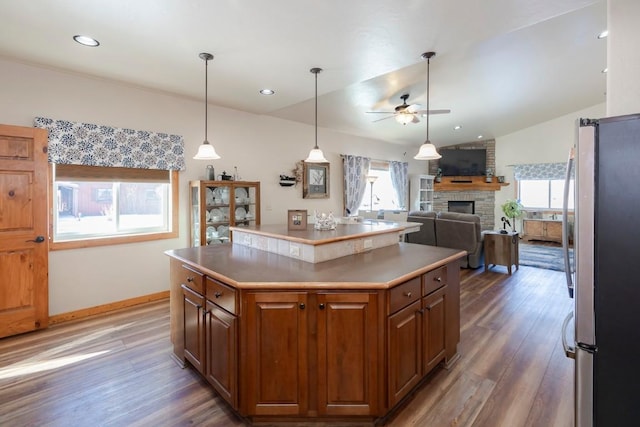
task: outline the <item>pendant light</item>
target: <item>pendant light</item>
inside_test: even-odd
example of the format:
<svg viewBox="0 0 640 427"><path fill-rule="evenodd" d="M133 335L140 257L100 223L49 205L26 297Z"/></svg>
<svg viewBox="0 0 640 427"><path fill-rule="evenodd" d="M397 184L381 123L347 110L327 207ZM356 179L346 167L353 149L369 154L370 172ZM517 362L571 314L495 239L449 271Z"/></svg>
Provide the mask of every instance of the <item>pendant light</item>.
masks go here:
<svg viewBox="0 0 640 427"><path fill-rule="evenodd" d="M319 149L317 139L318 128L317 121L317 101L318 97L317 92L317 82L318 74L323 70L320 68L313 68L309 71L315 75L315 144L314 148L310 151L309 155L305 161L305 162L310 163L325 163L329 161L324 157L323 152Z"/></svg>
<svg viewBox="0 0 640 427"><path fill-rule="evenodd" d="M199 146L197 154L193 158L197 160L215 160L221 158L216 152L213 146L209 142L207 137L208 129L207 123L208 119L208 61L213 59L215 57L209 53L200 53L199 57L205 61L205 138L203 143Z"/></svg>
<svg viewBox="0 0 640 427"><path fill-rule="evenodd" d="M426 101L427 99L426 108L426 125L427 129L426 140L421 146L416 156L414 156L414 159L421 160L434 160L439 159L442 157L437 151L435 146L430 142L429 137L429 69L430 59L435 56L435 52L426 52L421 55L423 59L427 59L427 70Z"/></svg>

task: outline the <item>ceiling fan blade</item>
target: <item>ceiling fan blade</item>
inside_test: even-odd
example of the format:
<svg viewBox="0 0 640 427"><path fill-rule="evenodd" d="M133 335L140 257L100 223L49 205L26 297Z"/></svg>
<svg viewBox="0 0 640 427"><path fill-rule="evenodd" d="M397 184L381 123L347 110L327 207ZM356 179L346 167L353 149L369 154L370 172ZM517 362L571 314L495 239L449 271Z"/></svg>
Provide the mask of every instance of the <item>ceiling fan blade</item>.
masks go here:
<svg viewBox="0 0 640 427"><path fill-rule="evenodd" d="M394 117L394 115L389 115L391 116L381 118L379 119L374 120L371 122L376 122L388 119Z"/></svg>
<svg viewBox="0 0 640 427"><path fill-rule="evenodd" d="M405 112L412 113L416 113L421 107L421 105L419 104L412 104L405 108Z"/></svg>
<svg viewBox="0 0 640 427"><path fill-rule="evenodd" d="M387 111L368 111L364 113L372 114L370 113L377 114L395 114L395 112Z"/></svg>
<svg viewBox="0 0 640 427"><path fill-rule="evenodd" d="M432 115L439 114L448 114L452 111L448 109L440 109L438 110L428 110L430 111L424 110L417 111L414 113L423 115L428 113L428 114Z"/></svg>

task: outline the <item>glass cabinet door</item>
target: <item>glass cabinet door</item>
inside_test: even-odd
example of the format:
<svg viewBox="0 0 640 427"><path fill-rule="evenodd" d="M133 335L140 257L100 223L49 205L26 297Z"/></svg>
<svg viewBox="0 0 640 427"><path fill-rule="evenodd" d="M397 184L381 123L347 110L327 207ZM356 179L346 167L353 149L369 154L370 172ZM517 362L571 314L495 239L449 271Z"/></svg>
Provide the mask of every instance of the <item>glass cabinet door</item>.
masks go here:
<svg viewBox="0 0 640 427"><path fill-rule="evenodd" d="M190 246L196 246L225 243L231 241L230 226L252 226L260 224L260 182L216 181L191 181L190 186L191 213L190 220Z"/></svg>

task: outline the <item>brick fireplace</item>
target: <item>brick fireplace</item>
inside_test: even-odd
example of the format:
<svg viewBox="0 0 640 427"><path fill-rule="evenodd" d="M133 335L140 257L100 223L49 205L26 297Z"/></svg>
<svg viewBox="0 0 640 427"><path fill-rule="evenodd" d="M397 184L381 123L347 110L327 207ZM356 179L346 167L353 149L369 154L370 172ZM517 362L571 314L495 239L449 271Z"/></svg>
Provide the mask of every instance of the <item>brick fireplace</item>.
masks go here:
<svg viewBox="0 0 640 427"><path fill-rule="evenodd" d="M474 213L480 216L482 230L489 230L495 228L495 192L499 187L494 178L493 183L484 185L484 177L463 177L466 178L473 178L474 183L466 184L458 184L460 190L456 190L454 185L444 185L444 177L440 190L437 183L435 187L433 211L438 212L445 212L450 211L450 201L452 206L469 205L472 203L462 203L464 202L472 202ZM492 170L495 175L495 141L493 140L475 142L448 147L449 148L471 149L480 148L486 149L487 157L486 162L487 168ZM438 168L438 161L429 161L429 173L435 175Z"/></svg>

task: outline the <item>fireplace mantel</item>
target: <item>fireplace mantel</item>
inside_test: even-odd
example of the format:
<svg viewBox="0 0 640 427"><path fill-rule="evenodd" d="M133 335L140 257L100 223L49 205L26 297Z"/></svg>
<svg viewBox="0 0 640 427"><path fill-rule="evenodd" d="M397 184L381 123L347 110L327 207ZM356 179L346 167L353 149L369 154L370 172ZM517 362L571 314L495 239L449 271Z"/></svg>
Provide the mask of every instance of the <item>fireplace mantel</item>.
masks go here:
<svg viewBox="0 0 640 427"><path fill-rule="evenodd" d="M508 183L498 183L496 177L493 178L491 183L487 183L484 176L449 176L447 177L442 177L441 182L434 183L434 191L499 191L502 187L510 185Z"/></svg>

